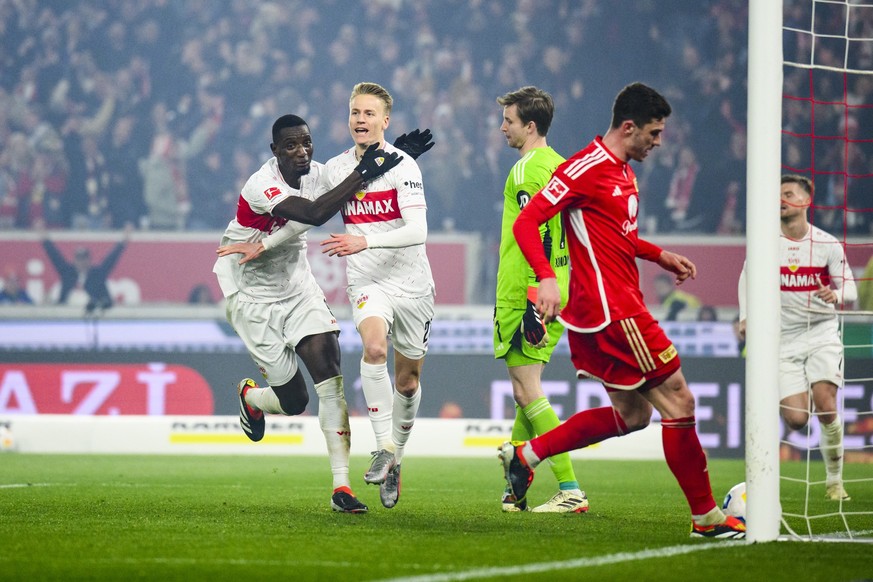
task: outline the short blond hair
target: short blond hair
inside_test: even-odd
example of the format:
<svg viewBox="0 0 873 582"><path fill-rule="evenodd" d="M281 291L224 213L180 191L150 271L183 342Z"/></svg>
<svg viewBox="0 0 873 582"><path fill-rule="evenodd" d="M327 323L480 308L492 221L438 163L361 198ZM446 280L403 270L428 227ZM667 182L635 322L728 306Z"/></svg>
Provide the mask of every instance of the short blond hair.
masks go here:
<svg viewBox="0 0 873 582"><path fill-rule="evenodd" d="M391 112L393 104L393 98L387 90L379 84L368 82L362 82L354 85L350 98L350 103L356 97L360 95L373 95L382 101L385 107L385 114L389 115Z"/></svg>

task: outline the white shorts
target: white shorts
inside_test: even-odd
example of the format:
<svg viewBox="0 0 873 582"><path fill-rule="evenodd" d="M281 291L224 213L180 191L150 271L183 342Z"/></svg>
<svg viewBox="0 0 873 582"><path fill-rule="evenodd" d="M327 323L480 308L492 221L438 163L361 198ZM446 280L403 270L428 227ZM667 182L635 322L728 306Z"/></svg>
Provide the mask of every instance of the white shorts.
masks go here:
<svg viewBox="0 0 873 582"><path fill-rule="evenodd" d="M355 288L349 287L347 292L351 303L354 323L357 329L364 319L375 316L383 318L388 328L388 335L394 348L405 357L414 360L418 360L424 357L427 351L429 336L434 313L434 294L412 298L392 296L375 285L368 285L363 287Z"/></svg>
<svg viewBox="0 0 873 582"><path fill-rule="evenodd" d="M783 335L780 350L780 362L779 366L780 378L780 399L797 394L807 392L812 384L825 380L839 387L843 384L843 346L839 336L831 333L825 334L811 330L787 338Z"/></svg>
<svg viewBox="0 0 873 582"><path fill-rule="evenodd" d="M313 280L306 285L307 291L294 297L271 303L252 303L240 299L239 292L226 299L226 318L242 340L265 380L272 386L280 386L290 381L298 371L297 357L294 348L304 338L311 335L340 331L336 319L331 312L322 291Z"/></svg>

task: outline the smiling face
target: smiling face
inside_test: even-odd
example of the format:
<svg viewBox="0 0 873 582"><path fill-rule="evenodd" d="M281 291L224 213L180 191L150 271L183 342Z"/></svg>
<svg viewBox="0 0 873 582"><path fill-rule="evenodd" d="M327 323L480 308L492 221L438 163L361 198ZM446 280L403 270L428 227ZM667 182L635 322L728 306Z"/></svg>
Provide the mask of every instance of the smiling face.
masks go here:
<svg viewBox="0 0 873 582"><path fill-rule="evenodd" d="M358 151L363 152L369 146L375 143L381 144L384 139L384 133L389 124L389 117L385 111L385 104L380 98L369 94L362 94L354 96L350 102L349 129Z"/></svg>
<svg viewBox="0 0 873 582"><path fill-rule="evenodd" d="M643 161L654 148L661 145L661 135L665 126L665 119L653 120L640 127L630 121L624 122L630 124L630 134L627 139L626 151L628 158L632 159L639 162Z"/></svg>
<svg viewBox="0 0 873 582"><path fill-rule="evenodd" d="M309 173L314 149L309 127L303 124L298 126L282 128L279 132L279 140L271 145L271 150L277 159L280 170L286 181L292 186L297 187L299 177Z"/></svg>

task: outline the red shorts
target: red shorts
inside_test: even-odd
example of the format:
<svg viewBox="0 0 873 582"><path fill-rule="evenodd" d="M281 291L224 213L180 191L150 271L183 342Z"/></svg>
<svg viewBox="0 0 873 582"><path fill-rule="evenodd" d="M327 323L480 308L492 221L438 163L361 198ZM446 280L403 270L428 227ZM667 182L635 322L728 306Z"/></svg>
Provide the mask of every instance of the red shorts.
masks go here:
<svg viewBox="0 0 873 582"><path fill-rule="evenodd" d="M659 385L680 368L680 360L675 347L650 313L646 312L635 317L613 322L601 331L594 333L580 333L567 329L572 361L579 377L588 377L602 382L608 391L647 389Z"/></svg>

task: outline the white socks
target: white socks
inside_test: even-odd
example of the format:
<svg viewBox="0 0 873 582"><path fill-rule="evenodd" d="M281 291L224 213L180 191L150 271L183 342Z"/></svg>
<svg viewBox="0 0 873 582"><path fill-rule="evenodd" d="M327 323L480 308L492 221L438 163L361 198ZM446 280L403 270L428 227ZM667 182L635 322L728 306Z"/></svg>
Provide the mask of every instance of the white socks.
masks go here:
<svg viewBox="0 0 873 582"><path fill-rule="evenodd" d="M372 365L361 360L360 364L362 389L366 400L369 416L376 439L376 450L385 449L391 451L395 450L391 437L392 419L393 389L386 364Z"/></svg>
<svg viewBox="0 0 873 582"><path fill-rule="evenodd" d="M820 446L826 469L827 476L826 480L827 484L839 483L842 479L841 478L843 462L843 428L841 419L838 415L831 424L821 424Z"/></svg>
<svg viewBox="0 0 873 582"><path fill-rule="evenodd" d="M246 393L245 398L246 402L253 408L268 413L285 415L286 414L282 409L279 400L272 387L269 386L261 388L249 388Z"/></svg>
<svg viewBox="0 0 873 582"><path fill-rule="evenodd" d="M399 465L401 461L405 445L409 438L419 407L421 399L421 384L411 397L407 397L396 391L394 393L393 403L392 428L392 439L395 446L395 457Z"/></svg>
<svg viewBox="0 0 873 582"><path fill-rule="evenodd" d="M346 401L344 397L342 376L336 376L315 385L315 390L319 399L318 415L320 426L326 441L333 478L333 488L350 487L349 470L350 441L351 435Z"/></svg>

